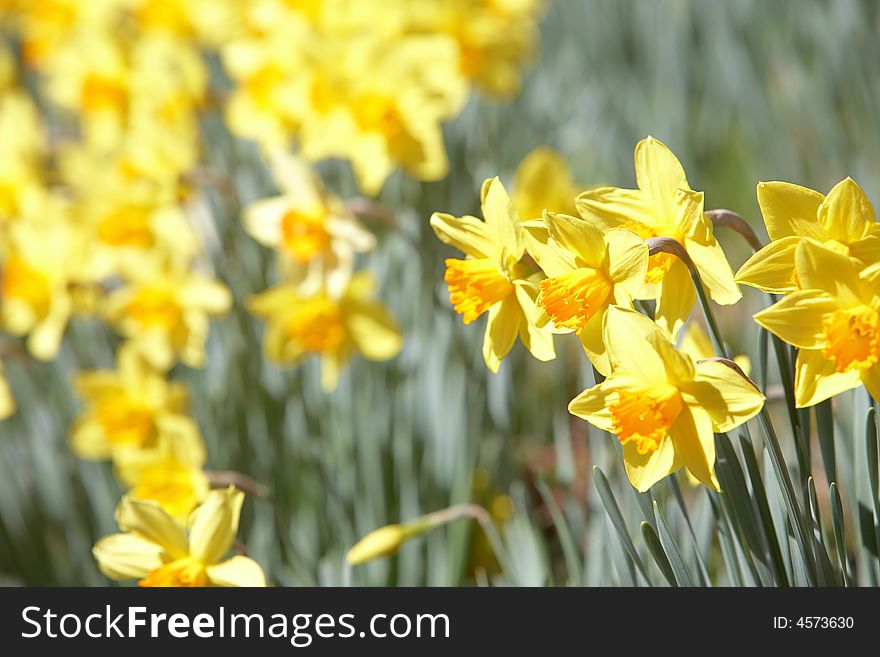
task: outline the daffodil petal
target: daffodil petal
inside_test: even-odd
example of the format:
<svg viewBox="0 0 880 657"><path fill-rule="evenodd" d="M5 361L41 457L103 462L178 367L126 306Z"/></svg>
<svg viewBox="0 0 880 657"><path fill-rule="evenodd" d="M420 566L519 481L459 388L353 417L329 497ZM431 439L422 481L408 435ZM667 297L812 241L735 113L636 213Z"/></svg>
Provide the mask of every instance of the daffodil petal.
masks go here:
<svg viewBox="0 0 880 657"><path fill-rule="evenodd" d="M701 280L708 292L711 299L721 305L732 305L741 299L742 295L734 280L733 272L721 246L713 239L711 244L703 245L686 238L685 248L697 267Z"/></svg>
<svg viewBox="0 0 880 657"><path fill-rule="evenodd" d="M835 185L825 198L818 211L818 217L824 228L832 238L844 244L849 244L865 237L870 227L876 223L876 214L872 205L862 190L851 178L847 178Z"/></svg>
<svg viewBox="0 0 880 657"><path fill-rule="evenodd" d="M869 266L880 262L880 238L876 235L870 235L862 239L854 242L850 244L849 248L851 256L861 261L864 265Z"/></svg>
<svg viewBox="0 0 880 657"><path fill-rule="evenodd" d="M670 437L673 444L677 460L686 468L690 474L700 482L717 491L720 487L714 470L715 458L715 441L712 423L708 413L699 407L692 407L685 405L673 424L670 428Z"/></svg>
<svg viewBox="0 0 880 657"><path fill-rule="evenodd" d="M696 292L687 266L677 258L657 286L658 290L658 297L655 312L656 323L674 338L689 316L696 299Z"/></svg>
<svg viewBox="0 0 880 657"><path fill-rule="evenodd" d="M632 231L627 229L611 229L604 234L607 245L609 277L616 287L621 287L630 297L634 297L644 285L648 259L648 247L642 238Z"/></svg>
<svg viewBox="0 0 880 657"><path fill-rule="evenodd" d="M861 383L859 370L855 368L845 372L837 372L834 363L824 357L820 350L807 350L803 349L798 352L795 370L795 399L797 408L805 408L811 406L843 392L858 387Z"/></svg>
<svg viewBox="0 0 880 657"><path fill-rule="evenodd" d="M648 318L633 310L611 305L606 312L604 320L603 334L606 347L613 370L622 370L642 378L645 383L667 380L664 362L648 338L652 334L662 333L660 328Z"/></svg>
<svg viewBox="0 0 880 657"><path fill-rule="evenodd" d="M490 371L497 372L504 357L508 354L514 343L519 332L520 323L523 319L523 313L515 296L511 296L492 306L488 312L488 320L484 336L483 351L484 360Z"/></svg>
<svg viewBox="0 0 880 657"><path fill-rule="evenodd" d="M434 213L430 219L430 224L436 235L441 241L475 258L487 258L497 256L497 250L490 237L486 223L472 216L455 217L444 213Z"/></svg>
<svg viewBox="0 0 880 657"><path fill-rule="evenodd" d="M126 496L120 502L116 511L116 519L121 530L134 533L148 541L159 545L171 558L178 558L187 555L187 541L184 529L154 501L136 499Z"/></svg>
<svg viewBox="0 0 880 657"><path fill-rule="evenodd" d="M795 253L801 238L794 236L788 236L772 242L751 256L740 268L735 277L737 283L748 285L769 293L784 294L798 289L795 279Z"/></svg>
<svg viewBox="0 0 880 657"><path fill-rule="evenodd" d="M150 572L163 565L163 547L137 535L125 533L121 533L108 536L101 539L95 544L92 551L100 569L104 574L112 579L119 580L139 579L144 577Z"/></svg>
<svg viewBox="0 0 880 657"><path fill-rule="evenodd" d="M257 562L249 557L238 555L219 563L206 567L208 578L213 586L230 587L266 587L264 572Z"/></svg>
<svg viewBox="0 0 880 657"><path fill-rule="evenodd" d="M548 329L538 328L537 319L539 312L536 302L538 294L538 286L528 282L517 281L515 285L516 298L521 308L524 317L519 326L519 336L524 345L537 360L544 361L552 360L556 357L553 339L553 333Z"/></svg>
<svg viewBox="0 0 880 657"><path fill-rule="evenodd" d="M820 193L802 186L784 182L773 181L757 183L757 198L770 239L774 241L790 236L809 237L822 241L828 239L827 233L818 220L818 211L825 197Z"/></svg>
<svg viewBox="0 0 880 657"><path fill-rule="evenodd" d="M871 396L876 401L880 401L880 364L876 364L871 367L861 371L860 377L863 384Z"/></svg>
<svg viewBox="0 0 880 657"><path fill-rule="evenodd" d="M609 396L623 389L638 389L640 382L638 378L627 372L613 372L603 382L583 391L569 403L568 409L571 414L589 422L601 430L613 433Z"/></svg>
<svg viewBox="0 0 880 657"><path fill-rule="evenodd" d="M523 223L523 238L526 250L532 257L547 277L555 277L571 271L577 268L573 254L559 246L551 237L549 230L542 220Z"/></svg>
<svg viewBox="0 0 880 657"><path fill-rule="evenodd" d="M778 302L754 315L754 320L761 326L786 342L802 349L818 349L825 345L826 339L823 322L840 307L839 301L825 291L814 289L796 291L784 297Z"/></svg>
<svg viewBox="0 0 880 657"><path fill-rule="evenodd" d="M694 380L679 387L682 397L689 406L697 406L705 411L711 419L713 431L719 433L727 432L755 416L763 406L765 399L762 393L749 381L733 369L718 361L697 362Z"/></svg>
<svg viewBox="0 0 880 657"><path fill-rule="evenodd" d="M655 138L650 136L637 143L635 150L634 159L637 182L639 189L646 193L656 211L661 215L671 216L675 204L675 191L681 188L690 189L684 170L679 161L667 146Z"/></svg>
<svg viewBox="0 0 880 657"><path fill-rule="evenodd" d="M601 231L582 218L549 212L545 212L544 221L552 238L563 248L576 255L582 263L595 268L601 267L605 256L606 244Z"/></svg>
<svg viewBox="0 0 880 657"><path fill-rule="evenodd" d="M862 303L861 297L862 283L859 278L860 262L837 251L832 250L813 240L805 239L798 245L795 258L797 271L803 290L812 288L824 291L838 299L845 305L857 305Z"/></svg>
<svg viewBox="0 0 880 657"><path fill-rule="evenodd" d="M232 487L222 490L212 491L205 500L189 517L189 551L192 556L207 564L217 563L230 548L237 532L240 513L244 498L244 493Z"/></svg>
<svg viewBox="0 0 880 657"><path fill-rule="evenodd" d="M657 449L646 454L639 454L636 442L631 441L623 445L623 454L626 472L631 484L640 492L646 492L655 484L681 467L681 462L677 456L672 438L668 436L661 440Z"/></svg>
<svg viewBox="0 0 880 657"><path fill-rule="evenodd" d="M604 376L608 376L612 370L612 366L604 340L603 327L608 306L603 306L587 323L578 333L579 338L586 354L597 371Z"/></svg>
<svg viewBox="0 0 880 657"><path fill-rule="evenodd" d="M500 244L514 262L519 260L524 252L518 215L508 194L498 177L485 180L481 190L482 210L484 218L495 243Z"/></svg>
<svg viewBox="0 0 880 657"><path fill-rule="evenodd" d="M635 222L644 225L645 231L650 232L648 226L653 224L653 213L650 202L641 191L612 187L600 187L582 192L576 199L576 204L580 215L603 232L618 227L628 227Z"/></svg>
<svg viewBox="0 0 880 657"><path fill-rule="evenodd" d="M349 309L346 315L346 325L351 336L361 354L369 360L378 361L388 360L396 356L402 349L403 340L399 327L389 312L381 304L373 302L353 301L349 305Z"/></svg>

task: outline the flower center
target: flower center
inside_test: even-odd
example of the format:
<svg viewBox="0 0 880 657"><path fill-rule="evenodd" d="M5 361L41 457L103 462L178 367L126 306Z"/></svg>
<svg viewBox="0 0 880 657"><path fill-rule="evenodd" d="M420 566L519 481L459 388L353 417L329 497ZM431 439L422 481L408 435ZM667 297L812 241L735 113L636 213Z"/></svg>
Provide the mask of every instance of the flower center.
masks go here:
<svg viewBox="0 0 880 657"><path fill-rule="evenodd" d="M153 234L150 228L148 212L145 208L135 207L126 207L118 209L102 219L98 226L98 238L104 243L114 246L130 246L148 248L153 245Z"/></svg>
<svg viewBox="0 0 880 657"><path fill-rule="evenodd" d="M147 467L142 470L132 491L132 495L136 498L156 501L171 515L178 518L184 517L199 503L195 479L197 471L184 465L175 459L169 459Z"/></svg>
<svg viewBox="0 0 880 657"><path fill-rule="evenodd" d="M643 455L653 452L659 448L661 440L667 436L669 429L682 410L682 401L678 390L670 387L669 391L658 396L641 391L637 392L622 390L618 393L618 400L609 406L612 417L612 427L622 445L635 440L638 453Z"/></svg>
<svg viewBox="0 0 880 657"><path fill-rule="evenodd" d="M138 581L138 585L142 587L199 587L208 585L207 573L204 564L194 559L187 557L166 564L152 571L144 578Z"/></svg>
<svg viewBox="0 0 880 657"><path fill-rule="evenodd" d="M161 328L169 333L183 324L183 313L172 290L165 287L146 286L139 288L126 307L126 314L145 328Z"/></svg>
<svg viewBox="0 0 880 657"><path fill-rule="evenodd" d="M268 64L259 70L245 81L243 86L247 93L253 100L258 107L262 109L272 109L274 106L274 95L277 88L285 80L285 76L282 70L276 65Z"/></svg>
<svg viewBox="0 0 880 657"><path fill-rule="evenodd" d="M283 216L281 224L282 240L285 247L299 263L307 263L318 254L328 250L330 243L330 237L325 226L326 215L320 207L304 211L290 210Z"/></svg>
<svg viewBox="0 0 880 657"><path fill-rule="evenodd" d="M322 294L303 301L293 309L286 325L286 332L289 338L295 341L308 351L329 354L338 352L347 337L347 331L344 321L344 314L340 304Z"/></svg>
<svg viewBox="0 0 880 657"><path fill-rule="evenodd" d="M541 282L542 302L545 310L556 326L576 330L582 329L608 299L612 289L611 283L600 270L589 268L580 268L562 275L546 279Z"/></svg>
<svg viewBox="0 0 880 657"><path fill-rule="evenodd" d="M42 316L46 314L50 305L51 297L49 282L45 275L30 265L20 257L12 256L7 261L2 269L2 280L0 280L0 298L21 300L27 303L37 315Z"/></svg>
<svg viewBox="0 0 880 657"><path fill-rule="evenodd" d="M352 112L357 123L363 132L377 132L390 140L396 138L404 132L404 127L402 119L393 99L381 94L369 93L361 96L353 103Z"/></svg>
<svg viewBox="0 0 880 657"><path fill-rule="evenodd" d="M463 315L464 324L469 324L496 303L504 299L514 291L514 287L499 270L494 260L490 258L464 260L449 258L445 262L447 268L444 279L448 285L451 303L456 311Z"/></svg>
<svg viewBox="0 0 880 657"><path fill-rule="evenodd" d="M833 362L838 372L845 372L855 368L864 369L878 362L878 355L880 355L880 330L878 330L878 312L868 307L837 311L822 323L827 343L822 352L824 356Z"/></svg>
<svg viewBox="0 0 880 657"><path fill-rule="evenodd" d="M107 439L112 445L128 445L141 447L149 445L155 436L156 430L152 411L145 405L130 398L122 393L106 395L97 403L96 415Z"/></svg>

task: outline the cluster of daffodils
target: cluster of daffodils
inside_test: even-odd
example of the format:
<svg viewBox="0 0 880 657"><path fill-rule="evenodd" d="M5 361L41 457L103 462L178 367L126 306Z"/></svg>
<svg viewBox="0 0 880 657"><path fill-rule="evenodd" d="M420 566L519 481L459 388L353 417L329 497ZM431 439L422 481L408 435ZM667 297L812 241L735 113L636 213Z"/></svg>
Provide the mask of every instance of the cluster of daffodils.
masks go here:
<svg viewBox="0 0 880 657"><path fill-rule="evenodd" d="M570 412L619 438L629 480L641 492L682 467L697 481L716 489L714 433L729 431L759 413L765 398L734 361L706 354L706 338L696 326L682 332L697 299L693 281L701 281L714 301L728 306L741 298L732 270L713 233L713 224L704 212L703 193L691 190L679 161L665 145L650 136L635 147L636 190L606 187L579 191L558 159L542 150L528 157L518 173L512 198L497 178L485 181L482 190L482 219L434 214L430 221L439 239L464 252L464 259L448 258L445 277L453 306L467 324L488 313L482 354L489 369L495 372L518 338L538 360L554 359L554 334L575 333L602 381L576 397L569 406ZM651 307L650 317L635 310Z"/></svg>

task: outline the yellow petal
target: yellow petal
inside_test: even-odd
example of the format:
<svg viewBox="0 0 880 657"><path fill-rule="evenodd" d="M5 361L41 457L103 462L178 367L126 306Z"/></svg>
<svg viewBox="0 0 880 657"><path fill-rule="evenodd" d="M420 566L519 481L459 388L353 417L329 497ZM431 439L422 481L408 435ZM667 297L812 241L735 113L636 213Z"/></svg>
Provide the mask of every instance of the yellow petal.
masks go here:
<svg viewBox="0 0 880 657"><path fill-rule="evenodd" d="M861 371L861 381L875 402L880 400L880 365L876 364L873 366Z"/></svg>
<svg viewBox="0 0 880 657"><path fill-rule="evenodd" d="M563 158L554 150L547 148L537 148L529 153L522 161L515 174L514 182L513 202L522 220L540 218L544 210L560 212L569 212L574 210L574 195L571 174Z"/></svg>
<svg viewBox="0 0 880 657"><path fill-rule="evenodd" d="M819 219L825 229L832 238L844 244L849 244L865 237L872 225L876 223L876 215L873 207L867 197L858 185L851 178L847 177L832 188L819 209L818 214Z"/></svg>
<svg viewBox="0 0 880 657"><path fill-rule="evenodd" d="M93 548L93 554L101 571L110 578L117 580L142 579L150 572L163 565L163 548L157 544L133 534L115 534L100 539Z"/></svg>
<svg viewBox="0 0 880 657"><path fill-rule="evenodd" d="M634 157L637 182L639 189L646 193L662 223L669 223L674 214L676 189L689 189L685 173L680 163L671 150L658 140L650 136L637 144Z"/></svg>
<svg viewBox="0 0 880 657"><path fill-rule="evenodd" d="M361 354L369 360L378 361L388 360L396 356L402 348L403 342L402 335L396 322L383 305L375 302L359 302L349 302L346 318L346 324L350 334Z"/></svg>
<svg viewBox="0 0 880 657"><path fill-rule="evenodd" d="M727 432L755 416L763 406L765 397L753 384L731 368L717 361L704 361L696 364L696 375L693 381L680 386L680 391L686 404L703 409L711 419L713 431L720 433Z"/></svg>
<svg viewBox="0 0 880 657"><path fill-rule="evenodd" d="M646 454L639 454L636 441L630 441L623 445L623 454L627 475L632 485L640 492L646 492L656 483L681 467L681 463L676 454L673 441L669 435L660 441L659 447L655 450Z"/></svg>
<svg viewBox="0 0 880 657"><path fill-rule="evenodd" d="M519 218L506 190L497 177L485 180L481 192L481 203L483 215L494 242L502 247L510 259L515 263L521 258L524 252L519 223Z"/></svg>
<svg viewBox="0 0 880 657"><path fill-rule="evenodd" d="M116 517L119 527L124 531L133 533L148 541L157 544L172 558L179 558L187 555L187 544L185 530L171 516L164 511L158 503L148 500L138 500L127 496L122 498L116 510Z"/></svg>
<svg viewBox="0 0 880 657"><path fill-rule="evenodd" d="M592 317L582 329L578 331L578 336L586 354L597 371L604 376L608 376L612 371L612 366L604 340L603 328L608 306L605 305Z"/></svg>
<svg viewBox="0 0 880 657"><path fill-rule="evenodd" d="M559 246L550 236L550 231L542 220L523 223L523 238L526 250L532 257L547 277L559 276L577 268L573 254Z"/></svg>
<svg viewBox="0 0 880 657"><path fill-rule="evenodd" d="M866 266L876 265L880 260L880 238L876 235L871 235L850 244L849 248L851 256L859 260Z"/></svg>
<svg viewBox="0 0 880 657"><path fill-rule="evenodd" d="M582 192L577 198L576 203L580 215L588 221L604 232L612 228L623 227L630 223L635 222L650 225L654 224L654 215L650 203L641 191L611 187L601 187Z"/></svg>
<svg viewBox="0 0 880 657"><path fill-rule="evenodd" d="M772 242L751 256L742 266L737 273L735 279L737 283L748 285L769 293L784 294L798 289L795 277L795 255L797 247L801 240L795 236L788 236Z"/></svg>
<svg viewBox="0 0 880 657"><path fill-rule="evenodd" d="M611 305L606 312L603 330L605 344L613 370L621 370L640 377L645 385L655 382L666 382L666 370L663 360L647 337L656 334L664 335L659 327L648 318L633 310Z"/></svg>
<svg viewBox="0 0 880 657"><path fill-rule="evenodd" d="M754 321L786 342L799 348L810 349L818 349L825 345L826 339L823 323L830 315L840 308L838 300L822 290L811 289L794 292L784 297L774 305L754 315Z"/></svg>
<svg viewBox="0 0 880 657"><path fill-rule="evenodd" d="M232 305L232 297L227 287L214 280L196 278L186 283L180 290L180 304L186 308L196 308L210 314L218 315L226 313Z"/></svg>
<svg viewBox="0 0 880 657"><path fill-rule="evenodd" d="M490 371L497 372L504 357L508 354L514 343L519 332L520 322L524 321L523 313L515 296L510 296L489 308L488 319L484 336L483 351L484 360Z"/></svg>
<svg viewBox="0 0 880 657"><path fill-rule="evenodd" d="M816 241L805 239L798 245L795 257L797 272L802 288L823 290L840 301L845 306L859 305L862 301L861 297L863 285L859 278L860 262L837 251L831 249Z"/></svg>
<svg viewBox="0 0 880 657"><path fill-rule="evenodd" d="M611 229L605 233L604 238L607 244L609 277L616 287L621 287L630 297L634 297L644 284L648 260L648 248L643 239L635 233L627 229Z"/></svg>
<svg viewBox="0 0 880 657"><path fill-rule="evenodd" d="M212 491L205 500L191 515L189 521L189 549L190 555L206 564L216 564L230 548L237 532L240 513L245 494L231 486L227 489Z"/></svg>
<svg viewBox="0 0 880 657"><path fill-rule="evenodd" d="M552 360L556 357L553 339L553 334L548 328L544 329L538 327L535 320L538 315L536 300L539 291L538 286L530 282L517 281L515 285L516 298L522 309L523 317L519 327L519 336L524 345L537 360L544 361Z"/></svg>
<svg viewBox="0 0 880 657"><path fill-rule="evenodd" d="M696 292L687 266L676 258L663 278L658 284L658 297L655 312L656 323L674 338L687 319L696 299Z"/></svg>
<svg viewBox="0 0 880 657"><path fill-rule="evenodd" d="M741 299L742 295L734 280L733 272L721 246L713 239L711 244L703 245L686 238L685 243L686 249L696 266L702 282L712 300L721 305L732 305Z"/></svg>
<svg viewBox="0 0 880 657"><path fill-rule="evenodd" d="M809 237L822 241L828 239L827 233L821 225L818 219L819 208L824 199L823 195L811 189L789 183L773 181L774 182L760 182L757 186L757 197L770 239L774 241L790 236Z"/></svg>
<svg viewBox="0 0 880 657"><path fill-rule="evenodd" d="M563 249L567 250L579 258L581 262L594 268L601 268L605 255L606 245L601 231L582 218L549 212L545 212L543 218L551 236Z"/></svg>
<svg viewBox="0 0 880 657"><path fill-rule="evenodd" d="M78 457L87 460L105 460L110 458L112 451L111 445L107 439L102 427L93 413L85 413L76 420L71 428L69 437L71 448Z"/></svg>
<svg viewBox="0 0 880 657"><path fill-rule="evenodd" d="M434 213L430 219L430 224L436 235L441 241L475 258L490 258L498 253L489 235L486 223L472 216L455 217L451 215L442 213Z"/></svg>
<svg viewBox="0 0 880 657"><path fill-rule="evenodd" d="M693 408L686 405L679 414L675 422L670 429L670 437L674 447L677 461L681 463L693 477L702 483L717 491L720 487L714 470L715 458L715 441L712 423L707 413L699 407Z"/></svg>
<svg viewBox="0 0 880 657"><path fill-rule="evenodd" d="M625 389L637 389L642 385L638 377L626 372L613 372L603 382L583 391L569 403L568 409L571 414L589 422L601 430L613 433L612 418L609 408L611 404L609 397L620 390Z"/></svg>
<svg viewBox="0 0 880 657"><path fill-rule="evenodd" d="M207 566L207 575L212 585L223 587L266 587L265 576L262 569L257 562L250 558L238 555L217 564Z"/></svg>
<svg viewBox="0 0 880 657"><path fill-rule="evenodd" d="M824 357L820 350L800 350L796 359L795 388L796 407L801 408L806 408L848 390L858 387L861 383L859 370L855 368L843 373L837 372L834 363Z"/></svg>

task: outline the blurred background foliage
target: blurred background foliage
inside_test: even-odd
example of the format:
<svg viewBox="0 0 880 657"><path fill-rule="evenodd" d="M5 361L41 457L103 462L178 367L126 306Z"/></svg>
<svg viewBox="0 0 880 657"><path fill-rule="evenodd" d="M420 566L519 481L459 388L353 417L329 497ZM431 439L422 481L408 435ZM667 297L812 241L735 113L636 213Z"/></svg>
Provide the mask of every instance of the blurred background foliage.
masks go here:
<svg viewBox="0 0 880 657"><path fill-rule="evenodd" d="M264 497L248 496L238 539L279 585L456 585L480 583L608 585L635 583L635 573L593 487L593 464L604 470L639 552L647 554L638 530L645 504L628 483L612 439L567 414L567 401L593 382L591 369L574 335L557 338L558 360L539 364L518 345L495 376L481 362L479 327L464 327L448 304L442 261L453 252L436 240L427 222L431 212L477 213L480 181L496 174L509 183L518 161L535 146L548 145L562 152L579 183L633 186L632 147L648 133L660 138L680 157L694 189L706 190L706 208L734 208L764 234L754 192L758 180L787 180L823 191L850 174L874 201L880 200L880 6L870 0L827 2L554 0L541 23L541 45L517 98L506 104L475 96L445 131L451 173L439 183L419 183L396 172L379 198L394 212L394 220L374 222L380 245L362 264L379 277L380 293L402 324L406 341L402 355L386 364L353 361L333 393L322 392L317 362L286 372L262 359L259 324L244 310L243 301L271 282L271 254L244 233L239 220L241 205L275 191L254 145L229 137L216 113L202 118L206 166L227 173L233 186L208 190L204 232L216 270L236 297L232 313L213 324L204 371L178 366L175 375L192 387L192 411L207 441L209 470L240 472L267 488ZM0 584L105 585L90 551L96 538L114 531L113 510L121 493L108 464L78 461L66 445L67 428L78 406L68 384L75 369L112 366L114 340L97 321L75 321L55 363L9 358L6 369L21 411L0 425ZM480 502L493 513L504 541L506 569L500 569L478 526L459 521L404 546L398 556L348 570L343 554L359 536L379 526L464 501ZM666 481L653 494L690 566L700 552L717 583L755 582L729 568L744 556L721 560L708 494L681 481L693 526L689 528ZM836 398L840 479L859 482L844 498L848 527L858 527L856 503L867 495L861 427L862 391ZM757 355L757 332L749 317L765 301L754 290L744 288L745 302L716 311L734 353ZM357 193L348 165L331 162L321 166L328 188L346 198ZM735 270L748 254L738 235L718 231ZM649 580L664 581L651 563ZM790 449L791 436L780 430L783 445ZM768 497L779 495L768 476ZM862 569L861 584L877 574Z"/></svg>

